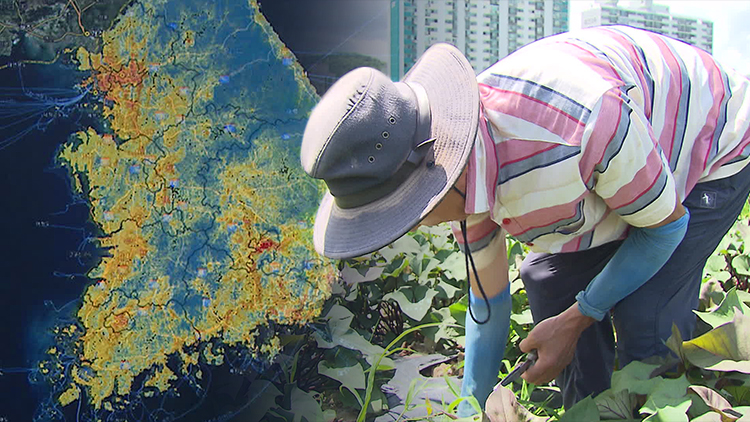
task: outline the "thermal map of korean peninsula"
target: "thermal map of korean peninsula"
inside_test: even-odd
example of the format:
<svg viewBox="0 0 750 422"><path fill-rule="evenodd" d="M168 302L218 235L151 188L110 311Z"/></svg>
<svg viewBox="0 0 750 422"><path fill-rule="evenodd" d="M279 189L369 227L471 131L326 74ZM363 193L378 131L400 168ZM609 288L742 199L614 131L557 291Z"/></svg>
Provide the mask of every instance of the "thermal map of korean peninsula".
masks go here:
<svg viewBox="0 0 750 422"><path fill-rule="evenodd" d="M178 379L202 379L201 364L221 365L226 347L243 347L258 356L271 356L279 347L279 339L263 334L262 325L306 323L316 317L328 293L334 267L319 258L311 247L311 224L322 188L299 169L299 146L305 121L317 98L290 51L283 46L253 1L139 0L130 5L102 37L102 51L75 50L78 68L88 74L82 85L104 98L100 111L108 130L86 129L77 133L59 150L58 162L68 169L75 189L89 200L92 217L103 231L97 242L109 252L90 274L93 281L84 292L76 323L55 328L59 345L50 349L41 369L57 387L56 403L66 405L84 398L93 408L108 410L129 405L136 382L142 394L152 396L167 392ZM167 364L177 358L179 366Z"/></svg>

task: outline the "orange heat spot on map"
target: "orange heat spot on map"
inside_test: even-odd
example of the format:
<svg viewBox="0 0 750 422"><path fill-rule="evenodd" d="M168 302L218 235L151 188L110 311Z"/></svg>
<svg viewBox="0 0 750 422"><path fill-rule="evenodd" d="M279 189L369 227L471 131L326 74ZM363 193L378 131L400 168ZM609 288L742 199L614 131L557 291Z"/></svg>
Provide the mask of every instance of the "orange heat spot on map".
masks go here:
<svg viewBox="0 0 750 422"><path fill-rule="evenodd" d="M273 355L279 348L279 339L259 336L257 328L271 320L284 324L304 323L317 317L335 271L330 262L320 259L312 248L312 221L323 187L307 178L299 167L297 154L305 119L317 99L302 70L268 25L255 4L166 0L139 0L125 11L114 26L102 35L102 51L76 50L80 70L91 73L84 83L103 95L102 119L108 124L104 134L92 128L76 133L59 153L59 161L68 168L75 188L90 200L92 218L103 231L98 243L109 252L89 274L92 284L86 289L78 316L84 332L79 334L80 355L70 371L69 387L57 399L63 405L85 397L97 408L113 408L129 393L135 377L146 372L145 385L163 392L201 363L221 365L226 347L247 347L259 355ZM188 351L190 345L209 341L223 345L199 354ZM178 355L182 362L179 370L167 367L167 356Z"/></svg>

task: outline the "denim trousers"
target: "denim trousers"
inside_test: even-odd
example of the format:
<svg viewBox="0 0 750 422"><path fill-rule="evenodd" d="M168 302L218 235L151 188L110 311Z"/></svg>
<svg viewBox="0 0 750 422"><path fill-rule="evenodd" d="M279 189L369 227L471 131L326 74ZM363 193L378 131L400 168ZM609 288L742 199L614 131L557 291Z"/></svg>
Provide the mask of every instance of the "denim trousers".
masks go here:
<svg viewBox="0 0 750 422"><path fill-rule="evenodd" d="M645 284L617 304L602 321L595 323L584 331L579 339L573 360L556 379L556 384L561 388L564 406L568 408L589 395L595 395L609 388L615 360L620 368L635 360L642 360L652 356L664 356L670 353L664 342L670 336L673 323L679 328L683 339L692 339L697 317L692 310L697 309L703 272L706 261L735 222L750 194L750 165L740 172L730 177L697 184L682 204L690 211L690 219L686 235L665 265ZM535 323L559 314L575 302L575 296L602 270L622 242L612 242L589 250L559 254L530 253L523 262L520 270Z"/></svg>

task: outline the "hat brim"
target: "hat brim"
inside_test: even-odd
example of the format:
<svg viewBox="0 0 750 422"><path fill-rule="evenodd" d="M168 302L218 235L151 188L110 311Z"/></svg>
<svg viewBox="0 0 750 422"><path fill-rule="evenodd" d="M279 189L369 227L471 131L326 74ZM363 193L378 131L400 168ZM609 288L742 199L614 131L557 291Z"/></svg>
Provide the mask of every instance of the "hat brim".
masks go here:
<svg viewBox="0 0 750 422"><path fill-rule="evenodd" d="M456 47L443 43L431 46L404 77L401 82L414 82L419 84L427 91L431 113L431 137L436 139L431 153L395 191L371 203L355 208L343 209L337 206L334 197L327 191L316 214L314 230L314 244L317 251L325 256L335 259L344 259L362 255L375 251L393 242L415 226L436 207L457 180L467 163L478 128L479 108L479 94L475 74L470 64ZM434 161L434 165L427 167L427 161Z"/></svg>

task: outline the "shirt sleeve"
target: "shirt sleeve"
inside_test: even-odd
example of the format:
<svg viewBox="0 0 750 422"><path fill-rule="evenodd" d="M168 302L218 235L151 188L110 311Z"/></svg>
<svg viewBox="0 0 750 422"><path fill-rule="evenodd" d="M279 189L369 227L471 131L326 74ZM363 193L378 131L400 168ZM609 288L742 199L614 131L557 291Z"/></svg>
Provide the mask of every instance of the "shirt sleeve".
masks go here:
<svg viewBox="0 0 750 422"><path fill-rule="evenodd" d="M664 154L655 138L651 125L640 107L627 96L619 86L606 92L593 110L582 139L582 154L579 167L586 186L604 200L608 207L617 213L624 221L633 226L640 227L658 224L673 212L676 201L675 182Z"/></svg>
<svg viewBox="0 0 750 422"><path fill-rule="evenodd" d="M477 270L487 267L503 249L502 248L505 237L503 232L500 226L490 218L489 212L469 215L466 220L467 224L467 233L468 247L474 260ZM465 253L467 246L461 230L459 221L451 222L451 228L454 235L461 250Z"/></svg>

